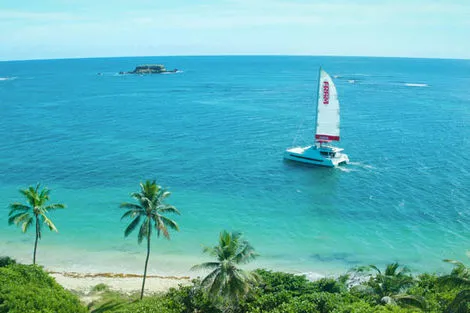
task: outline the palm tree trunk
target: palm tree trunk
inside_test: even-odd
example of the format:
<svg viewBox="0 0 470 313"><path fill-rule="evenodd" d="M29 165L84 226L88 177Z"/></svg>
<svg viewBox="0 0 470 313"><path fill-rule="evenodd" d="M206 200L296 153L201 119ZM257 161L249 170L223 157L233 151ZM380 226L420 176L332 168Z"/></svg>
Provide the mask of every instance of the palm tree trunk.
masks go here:
<svg viewBox="0 0 470 313"><path fill-rule="evenodd" d="M39 220L37 216L37 215L35 216L36 222L36 235L34 248L33 257L33 265L36 264L36 253L37 247L39 236Z"/></svg>
<svg viewBox="0 0 470 313"><path fill-rule="evenodd" d="M147 268L150 252L150 231L149 231L147 239L147 254L145 263L145 267L144 271L142 287L140 299L142 300L144 292L145 281L146 279ZM150 228L150 223L149 226Z"/></svg>

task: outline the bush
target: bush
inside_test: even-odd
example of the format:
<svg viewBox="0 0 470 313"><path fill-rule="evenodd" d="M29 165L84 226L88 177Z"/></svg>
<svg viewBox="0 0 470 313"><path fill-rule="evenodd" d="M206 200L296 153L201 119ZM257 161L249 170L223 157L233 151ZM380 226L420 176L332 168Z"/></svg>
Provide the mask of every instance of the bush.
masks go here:
<svg viewBox="0 0 470 313"><path fill-rule="evenodd" d="M0 267L0 313L78 313L83 313L87 312L86 308L81 305L79 299L69 292L65 290L52 278L38 266L32 265L11 264L5 267Z"/></svg>
<svg viewBox="0 0 470 313"><path fill-rule="evenodd" d="M149 297L146 297L141 300L134 301L134 302L122 305L116 310L111 311L117 313L149 313L153 312L164 313L178 313L183 312L184 307L182 304L176 303L162 296L153 296Z"/></svg>
<svg viewBox="0 0 470 313"><path fill-rule="evenodd" d="M96 285L92 288L93 293L94 292L98 292L107 291L109 290L109 286L103 283L101 283Z"/></svg>
<svg viewBox="0 0 470 313"><path fill-rule="evenodd" d="M275 272L264 270L257 270L256 272L262 279L262 283L260 287L264 290L265 293L269 292L288 291L295 295L299 295L308 291L317 291L317 287L312 282L308 281L304 275L296 275L287 273L279 272Z"/></svg>
<svg viewBox="0 0 470 313"><path fill-rule="evenodd" d="M7 256L2 256L4 257L0 257L0 267L5 267L12 264L16 264L16 260L13 259Z"/></svg>

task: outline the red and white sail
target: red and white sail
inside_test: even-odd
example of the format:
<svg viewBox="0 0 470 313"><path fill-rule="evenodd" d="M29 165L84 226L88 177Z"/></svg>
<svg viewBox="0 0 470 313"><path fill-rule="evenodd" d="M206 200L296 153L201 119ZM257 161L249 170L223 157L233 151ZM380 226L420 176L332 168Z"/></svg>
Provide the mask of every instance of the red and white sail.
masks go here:
<svg viewBox="0 0 470 313"><path fill-rule="evenodd" d="M340 113L339 102L336 88L330 76L320 68L317 109L315 139L318 141L340 141Z"/></svg>

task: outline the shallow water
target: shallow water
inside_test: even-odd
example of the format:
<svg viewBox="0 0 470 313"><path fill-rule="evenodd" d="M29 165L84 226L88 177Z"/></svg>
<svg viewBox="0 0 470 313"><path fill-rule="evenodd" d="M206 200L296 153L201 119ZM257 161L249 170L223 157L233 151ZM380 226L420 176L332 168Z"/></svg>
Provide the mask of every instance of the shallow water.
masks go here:
<svg viewBox="0 0 470 313"><path fill-rule="evenodd" d="M445 258L465 259L465 251L470 247L469 174L470 60L321 57L261 57L156 57L0 62L0 124L0 206L5 211L0 216L0 255L7 254L29 262L33 243L33 232L23 236L18 228L7 225L8 203L21 200L18 189L40 182L52 189L52 201L66 203L68 209L52 214L60 234L45 233L39 247L38 261L53 269L91 271L141 271L146 246L137 246L136 234L124 240L119 203L131 200L128 194L138 190L138 181L155 178L173 193L168 202L180 208L182 215L176 217L182 232L173 235L171 241L154 241L150 271L159 274L185 274L192 265L208 258L201 254L201 245L215 245L220 230L241 230L261 255L254 266L301 272L337 273L355 266L400 261L416 271L447 271L450 267L441 261ZM341 103L341 143L352 163L339 169L312 168L284 162L281 153L292 144L308 143L312 139L315 83L320 65L334 77ZM169 68L183 69L180 74L147 76L116 75L145 63L163 63Z"/></svg>

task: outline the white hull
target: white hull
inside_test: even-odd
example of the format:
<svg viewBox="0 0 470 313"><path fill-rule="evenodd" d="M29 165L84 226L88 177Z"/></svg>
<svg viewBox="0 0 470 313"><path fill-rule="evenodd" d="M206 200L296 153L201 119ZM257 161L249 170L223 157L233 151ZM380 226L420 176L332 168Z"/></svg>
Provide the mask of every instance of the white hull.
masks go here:
<svg viewBox="0 0 470 313"><path fill-rule="evenodd" d="M298 147L287 149L284 154L284 158L290 160L298 162L310 164L327 167L335 167L341 164L346 164L350 161L347 155L339 152L343 150L342 149L330 146L319 146L311 145L313 146L302 147Z"/></svg>

